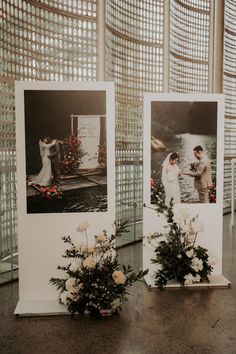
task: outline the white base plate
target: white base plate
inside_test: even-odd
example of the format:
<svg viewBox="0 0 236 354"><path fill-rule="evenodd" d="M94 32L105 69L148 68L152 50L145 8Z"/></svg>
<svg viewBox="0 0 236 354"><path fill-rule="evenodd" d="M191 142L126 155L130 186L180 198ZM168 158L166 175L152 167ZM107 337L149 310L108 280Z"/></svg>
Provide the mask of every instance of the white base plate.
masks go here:
<svg viewBox="0 0 236 354"><path fill-rule="evenodd" d="M19 301L16 307L14 314L16 316L41 316L62 315L66 315L70 314L67 309L67 306L64 305L59 303L58 300L50 300L46 301Z"/></svg>
<svg viewBox="0 0 236 354"><path fill-rule="evenodd" d="M187 288L199 288L206 287L225 288L230 287L231 283L228 279L223 276L224 275L218 274L220 275L213 275L209 276L209 283L205 282L201 283L197 283L187 286ZM144 278L146 282L147 285L152 288L156 288L154 276L153 277L148 275L147 274ZM165 287L166 288L181 288L182 286L176 281L169 281Z"/></svg>

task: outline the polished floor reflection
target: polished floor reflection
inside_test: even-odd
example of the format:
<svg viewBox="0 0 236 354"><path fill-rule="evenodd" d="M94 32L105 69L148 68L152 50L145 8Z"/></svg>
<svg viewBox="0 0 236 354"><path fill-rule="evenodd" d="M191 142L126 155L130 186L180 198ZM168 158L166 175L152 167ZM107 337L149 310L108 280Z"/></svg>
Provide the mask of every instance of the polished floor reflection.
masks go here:
<svg viewBox="0 0 236 354"><path fill-rule="evenodd" d="M150 290L144 282L140 282L130 289L129 302L125 304L124 310L118 315L105 318L100 321L85 317L74 317L66 316L23 318L14 318L13 314L18 298L18 282L11 283L0 287L0 353L39 354L44 353L69 354L76 353L83 354L104 353L122 354L185 353L214 354L236 353L236 230L230 233L229 224L229 214L224 219L223 268L223 274L231 281L232 285L230 289L170 289L161 291L157 289ZM141 265L142 251L142 245L139 243L119 250L122 262L133 263L137 270Z"/></svg>

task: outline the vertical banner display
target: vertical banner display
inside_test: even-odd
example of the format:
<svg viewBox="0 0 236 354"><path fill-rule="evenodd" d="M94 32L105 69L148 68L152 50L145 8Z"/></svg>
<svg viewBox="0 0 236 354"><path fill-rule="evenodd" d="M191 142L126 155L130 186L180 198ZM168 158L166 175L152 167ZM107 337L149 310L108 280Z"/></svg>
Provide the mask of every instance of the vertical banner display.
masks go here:
<svg viewBox="0 0 236 354"><path fill-rule="evenodd" d="M87 231L88 244L93 244L95 235L106 229L110 234L115 218L115 136L114 113L114 84L107 82L84 83L70 82L23 82L16 82L17 181L18 207L19 281L19 302L15 314L55 313L64 311L64 307L60 307L58 303L58 295L56 289L49 284L50 278L59 276L57 266L61 264L65 246L60 237L70 235L74 242L83 242L84 235L75 230L79 224L85 222L90 225Z"/></svg>
<svg viewBox="0 0 236 354"><path fill-rule="evenodd" d="M220 286L224 280L222 276L222 240L223 200L223 164L224 138L223 134L224 128L224 118L223 95L207 94L152 94L145 94L144 103L144 180L143 191L144 195L143 228L145 237L143 249L143 268L149 268L149 274L146 280L149 285L154 285L155 272L158 266L152 263L151 259L155 258L154 248L150 241L149 236L155 232L164 233L164 227L166 220L164 215L158 215L155 206L152 196L152 186L156 185L164 189L166 204L172 199L174 204L174 212L186 208L192 217L197 216L204 226L204 231L200 232L196 242L208 250L210 254L215 260L212 276ZM199 145L203 150L205 164L207 165L207 174L204 181L199 179L194 172L198 167L198 160L193 150ZM175 166L172 170L172 175L166 173L170 157L174 155L176 162Z"/></svg>
<svg viewBox="0 0 236 354"><path fill-rule="evenodd" d="M80 137L81 141L82 148L87 152L83 157L82 162L82 167L86 169L92 168L96 168L98 165L99 154L98 153L98 149L100 142L100 116L78 116L78 137Z"/></svg>

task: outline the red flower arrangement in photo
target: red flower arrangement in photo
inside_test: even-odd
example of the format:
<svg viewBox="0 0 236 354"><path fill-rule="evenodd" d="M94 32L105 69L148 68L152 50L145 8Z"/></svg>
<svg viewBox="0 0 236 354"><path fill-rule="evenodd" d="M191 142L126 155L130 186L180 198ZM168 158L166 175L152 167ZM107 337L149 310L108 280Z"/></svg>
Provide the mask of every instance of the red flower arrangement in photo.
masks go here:
<svg viewBox="0 0 236 354"><path fill-rule="evenodd" d="M72 135L70 135L70 136L61 142L63 149L64 158L61 162L61 174L67 174L74 175L76 174L81 163L81 161L83 157L86 153L82 148L81 143L81 141L78 136Z"/></svg>
<svg viewBox="0 0 236 354"><path fill-rule="evenodd" d="M211 184L213 185L208 187L209 191L209 197L210 203L216 203L216 184Z"/></svg>
<svg viewBox="0 0 236 354"><path fill-rule="evenodd" d="M62 191L59 190L58 187L54 186L49 187L47 186L43 187L40 187L39 192L40 192L42 197L48 199L48 200L60 198L62 197Z"/></svg>

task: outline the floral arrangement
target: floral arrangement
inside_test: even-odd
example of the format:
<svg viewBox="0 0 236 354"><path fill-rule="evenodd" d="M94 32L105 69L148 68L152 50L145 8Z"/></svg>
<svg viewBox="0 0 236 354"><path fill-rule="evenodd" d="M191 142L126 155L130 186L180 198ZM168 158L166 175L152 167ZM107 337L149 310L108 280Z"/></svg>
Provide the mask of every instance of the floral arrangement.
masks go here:
<svg viewBox="0 0 236 354"><path fill-rule="evenodd" d="M128 288L136 281L144 276L148 272L140 270L136 275L133 271L132 267L119 264L115 243L116 238L121 236L125 229L125 223L118 227L115 223L115 232L110 237L105 230L100 234L95 235L95 242L92 246L88 246L88 239L87 230L89 226L89 222L83 222L78 226L77 230L83 233L85 238L85 243L73 243L70 236L61 238L69 247L65 252L64 257L69 260L69 264L65 266L58 266L58 269L65 272L65 278L51 278L50 283L56 286L60 290L59 301L68 306L68 311L72 314L83 314L87 311L94 317L98 317L120 311L123 303L127 300Z"/></svg>
<svg viewBox="0 0 236 354"><path fill-rule="evenodd" d="M158 214L162 214L166 222L163 228L163 232L156 232L148 237L149 242L154 246L155 258L151 261L160 265L160 269L156 272L155 279L155 284L161 288L166 285L169 280L177 280L182 286L186 286L204 281L209 281L208 277L211 273L213 269L214 261L208 254L208 250L196 244L197 235L204 230L204 226L199 220L198 215L192 217L188 208L183 208L174 213L172 200L167 206L165 203L165 198L163 190L160 186L153 194L155 199Z"/></svg>
<svg viewBox="0 0 236 354"><path fill-rule="evenodd" d="M216 203L216 185L214 182L209 188L208 186L209 192L209 197L210 203Z"/></svg>
<svg viewBox="0 0 236 354"><path fill-rule="evenodd" d="M64 158L61 162L61 173L64 174L74 175L76 174L81 163L81 161L83 157L86 153L82 148L81 143L81 141L78 136L72 135L69 136L69 137L62 141L61 142L61 143L63 147L63 152Z"/></svg>
<svg viewBox="0 0 236 354"><path fill-rule="evenodd" d="M62 196L62 191L56 186L53 186L49 187L41 187L39 188L39 192L40 192L42 197L50 200L53 199L61 198Z"/></svg>

